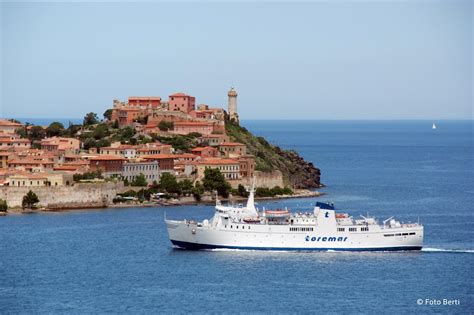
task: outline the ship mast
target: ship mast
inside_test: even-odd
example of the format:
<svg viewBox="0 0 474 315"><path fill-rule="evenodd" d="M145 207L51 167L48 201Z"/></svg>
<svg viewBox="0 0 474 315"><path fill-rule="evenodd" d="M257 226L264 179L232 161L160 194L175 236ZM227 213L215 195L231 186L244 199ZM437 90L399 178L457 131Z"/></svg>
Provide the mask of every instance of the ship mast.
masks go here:
<svg viewBox="0 0 474 315"><path fill-rule="evenodd" d="M252 185L250 189L248 190L249 194L248 201L247 199L246 209L248 212L252 212L252 215L254 215L258 216L258 213L255 207L254 199L255 189L255 177L253 177L252 181Z"/></svg>

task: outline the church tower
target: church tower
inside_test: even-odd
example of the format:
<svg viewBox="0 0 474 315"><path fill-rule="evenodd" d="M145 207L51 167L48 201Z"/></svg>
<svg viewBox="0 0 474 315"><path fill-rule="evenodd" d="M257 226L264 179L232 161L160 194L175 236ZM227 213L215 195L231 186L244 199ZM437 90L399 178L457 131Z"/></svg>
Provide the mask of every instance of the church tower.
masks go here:
<svg viewBox="0 0 474 315"><path fill-rule="evenodd" d="M233 87L232 86L230 90L228 93L228 112L230 120L232 120L238 124L239 122L239 117L237 111L237 93Z"/></svg>

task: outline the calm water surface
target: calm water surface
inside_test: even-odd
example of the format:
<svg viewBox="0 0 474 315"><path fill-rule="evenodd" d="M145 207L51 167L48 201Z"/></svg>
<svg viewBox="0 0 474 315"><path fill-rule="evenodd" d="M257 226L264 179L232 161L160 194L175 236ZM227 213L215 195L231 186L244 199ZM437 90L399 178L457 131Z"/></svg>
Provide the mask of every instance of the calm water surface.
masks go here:
<svg viewBox="0 0 474 315"><path fill-rule="evenodd" d="M417 253L342 253L332 252L308 253L233 251L191 252L171 249L163 222L164 210L168 217L204 219L212 215L213 207L203 206L74 211L0 217L0 313L89 313L118 312L122 313L247 312L340 312L391 313L410 312L472 313L474 309L473 282L474 245L473 240L474 176L473 122L437 122L438 130L431 130L431 122L337 122L245 121L244 126L286 149L295 149L322 169L322 180L328 187L322 190L328 194L321 199L334 201L337 207L355 215L369 213L383 219L395 214L404 221L419 221L425 225L425 250ZM311 209L314 198L259 203L267 207L285 206L306 210ZM458 306L417 306L417 299L445 299L460 299Z"/></svg>

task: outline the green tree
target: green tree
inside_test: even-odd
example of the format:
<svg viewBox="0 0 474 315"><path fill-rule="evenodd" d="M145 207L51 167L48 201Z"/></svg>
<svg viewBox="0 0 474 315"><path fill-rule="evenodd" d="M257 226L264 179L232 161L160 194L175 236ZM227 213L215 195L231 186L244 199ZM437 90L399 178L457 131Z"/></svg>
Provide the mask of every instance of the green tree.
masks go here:
<svg viewBox="0 0 474 315"><path fill-rule="evenodd" d="M109 129L107 125L103 123L101 123L96 126L93 131L92 134L95 139L98 140L102 139L110 135L110 133Z"/></svg>
<svg viewBox="0 0 474 315"><path fill-rule="evenodd" d="M194 186L192 190L192 193L196 201L200 201L201 199L201 197L204 192L204 188L200 182L198 181L197 181Z"/></svg>
<svg viewBox="0 0 474 315"><path fill-rule="evenodd" d="M192 193L193 187L193 183L189 179L185 179L181 181L180 180L179 184L181 192L184 195L188 195Z"/></svg>
<svg viewBox="0 0 474 315"><path fill-rule="evenodd" d="M187 135L187 136L191 138L199 138L203 135L201 133L197 132L192 132Z"/></svg>
<svg viewBox="0 0 474 315"><path fill-rule="evenodd" d="M136 133L135 129L129 126L126 127L120 130L120 134L119 134L121 143L125 143L130 142L132 138Z"/></svg>
<svg viewBox="0 0 474 315"><path fill-rule="evenodd" d="M98 171L86 172L82 174L74 174L73 176L73 180L75 181L86 180L99 179L103 179L102 173L100 170L96 170Z"/></svg>
<svg viewBox="0 0 474 315"><path fill-rule="evenodd" d="M33 208L39 202L39 198L38 197L33 191L29 190L29 192L23 197L22 202L22 207L23 209L28 208Z"/></svg>
<svg viewBox="0 0 474 315"><path fill-rule="evenodd" d="M135 179L131 182L131 186L146 187L148 184L144 174L142 173L139 174L139 175L135 177Z"/></svg>
<svg viewBox="0 0 474 315"><path fill-rule="evenodd" d="M165 120L159 122L161 123L158 124L158 128L163 131L167 131L174 128L174 123L169 121L163 121Z"/></svg>
<svg viewBox="0 0 474 315"><path fill-rule="evenodd" d="M103 114L104 119L109 120L107 121L111 121L112 115L113 110L111 109L107 109Z"/></svg>
<svg viewBox="0 0 474 315"><path fill-rule="evenodd" d="M97 143L95 139L93 138L86 138L83 142L83 147L85 150L89 150L90 148L98 146L97 145Z"/></svg>
<svg viewBox="0 0 474 315"><path fill-rule="evenodd" d="M70 137L75 137L77 133L81 130L82 126L83 125L72 124L71 121L68 127L64 132L63 130L63 136Z"/></svg>
<svg viewBox="0 0 474 315"><path fill-rule="evenodd" d="M184 151L188 151L192 148L195 147L195 141L191 140L193 139L182 135L175 135L177 136L167 137L156 137L156 141L157 140L165 144L173 145L171 146L176 150Z"/></svg>
<svg viewBox="0 0 474 315"><path fill-rule="evenodd" d="M239 195L243 197L248 197L248 193L244 186L241 184L239 184L238 187L237 191L238 195Z"/></svg>
<svg viewBox="0 0 474 315"><path fill-rule="evenodd" d="M40 140L44 138L46 134L44 128L40 126L34 126L30 129L29 136L30 140L34 141L35 140Z"/></svg>
<svg viewBox="0 0 474 315"><path fill-rule="evenodd" d="M28 138L28 134L27 129L28 128L22 127L15 129L15 133L19 135L21 139L22 138Z"/></svg>
<svg viewBox="0 0 474 315"><path fill-rule="evenodd" d="M177 181L175 176L167 172L166 172L161 175L159 185L161 189L169 193L174 194L180 194L180 186Z"/></svg>
<svg viewBox="0 0 474 315"><path fill-rule="evenodd" d="M215 168L207 168L204 172L203 185L206 191L217 191L219 195L224 197L228 197L231 187L229 183L225 179L219 169Z"/></svg>
<svg viewBox="0 0 474 315"><path fill-rule="evenodd" d="M0 212L7 212L8 206L6 201L2 199L0 199Z"/></svg>
<svg viewBox="0 0 474 315"><path fill-rule="evenodd" d="M98 118L97 114L92 112L90 112L86 114L83 121L83 126L88 126L92 125L97 124L99 119Z"/></svg>
<svg viewBox="0 0 474 315"><path fill-rule="evenodd" d="M52 122L46 129L46 134L48 137L59 136L60 136L65 129L63 124L59 122Z"/></svg>
<svg viewBox="0 0 474 315"><path fill-rule="evenodd" d="M111 143L108 139L101 139L97 141L96 140L96 145L95 145L97 148L108 147L112 144Z"/></svg>

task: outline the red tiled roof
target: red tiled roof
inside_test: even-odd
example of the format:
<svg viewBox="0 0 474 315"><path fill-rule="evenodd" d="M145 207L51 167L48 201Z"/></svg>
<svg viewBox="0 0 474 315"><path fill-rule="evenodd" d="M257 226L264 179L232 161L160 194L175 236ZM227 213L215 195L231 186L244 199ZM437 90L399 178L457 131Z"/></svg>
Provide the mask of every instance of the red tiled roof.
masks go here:
<svg viewBox="0 0 474 315"><path fill-rule="evenodd" d="M0 119L0 126L14 126L19 127L23 125L21 124L10 121L6 119Z"/></svg>
<svg viewBox="0 0 474 315"><path fill-rule="evenodd" d="M98 160L106 161L107 160L124 160L126 159L120 156L106 155L100 155L98 156L90 157L89 160L97 161Z"/></svg>
<svg viewBox="0 0 474 315"><path fill-rule="evenodd" d="M132 100L146 100L144 101L153 100L157 100L161 101L161 97L158 96L154 97L155 96L143 97L131 96L127 99Z"/></svg>
<svg viewBox="0 0 474 315"><path fill-rule="evenodd" d="M220 146L245 146L244 144L236 142L225 142L219 145Z"/></svg>
<svg viewBox="0 0 474 315"><path fill-rule="evenodd" d="M144 159L168 159L173 158L171 159L188 158L197 158L197 156L189 153L184 153L182 154L156 154L143 156Z"/></svg>
<svg viewBox="0 0 474 315"><path fill-rule="evenodd" d="M192 149L191 151L200 152L206 150L218 151L216 150L218 149L214 149L216 148L209 146L205 146L207 147L197 147Z"/></svg>
<svg viewBox="0 0 474 315"><path fill-rule="evenodd" d="M131 145L122 144L116 147L108 146L110 147L102 147L99 149L104 150L117 150L132 149L137 148L137 146Z"/></svg>
<svg viewBox="0 0 474 315"><path fill-rule="evenodd" d="M62 165L55 167L52 169L57 170L76 170L80 168L80 166L66 165Z"/></svg>
<svg viewBox="0 0 474 315"><path fill-rule="evenodd" d="M215 158L206 158L208 159L203 159L197 162L198 164L205 165L222 165L235 164L239 164L239 162L237 160L233 159Z"/></svg>
<svg viewBox="0 0 474 315"><path fill-rule="evenodd" d="M170 97L180 97L189 96L184 93L180 92L177 93L173 93L175 94L170 95Z"/></svg>
<svg viewBox="0 0 474 315"><path fill-rule="evenodd" d="M143 159L174 159L175 157L175 155L169 154L154 154L150 155L147 155L143 156Z"/></svg>

